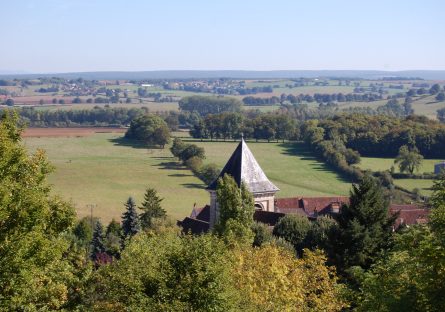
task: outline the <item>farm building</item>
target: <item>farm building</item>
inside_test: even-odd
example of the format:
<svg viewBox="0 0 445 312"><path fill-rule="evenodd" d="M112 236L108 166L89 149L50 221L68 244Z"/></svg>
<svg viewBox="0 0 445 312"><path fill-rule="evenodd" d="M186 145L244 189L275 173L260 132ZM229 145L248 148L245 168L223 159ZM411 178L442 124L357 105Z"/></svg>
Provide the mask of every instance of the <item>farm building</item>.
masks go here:
<svg viewBox="0 0 445 312"><path fill-rule="evenodd" d="M319 216L326 215L334 216L341 213L341 207L345 204L349 204L349 197L345 196L317 197L309 197L275 198L275 193L280 190L271 182L268 179L251 152L243 138L218 177L218 178L228 174L234 178L239 187L243 181L254 197L255 205L254 220L268 225L273 226L277 223L279 219L287 214L297 214L305 216L313 220ZM194 234L198 234L206 232L212 228L216 222L219 214L216 193L217 179L206 188L210 195L210 205L200 208L193 208L191 215L178 222L185 232L190 232ZM394 226L418 224L426 222L429 211L426 209L413 204L407 205L401 205L391 204L390 209L391 214L399 214Z"/></svg>
<svg viewBox="0 0 445 312"><path fill-rule="evenodd" d="M445 161L443 161L443 162L435 164L434 171L435 174L440 174L443 170L445 173Z"/></svg>

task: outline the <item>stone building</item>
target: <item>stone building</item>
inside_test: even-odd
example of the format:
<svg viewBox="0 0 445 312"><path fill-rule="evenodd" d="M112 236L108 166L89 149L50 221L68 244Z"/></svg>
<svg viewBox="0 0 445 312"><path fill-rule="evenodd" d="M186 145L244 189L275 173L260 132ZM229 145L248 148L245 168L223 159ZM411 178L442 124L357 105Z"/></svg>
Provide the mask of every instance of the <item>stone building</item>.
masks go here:
<svg viewBox="0 0 445 312"><path fill-rule="evenodd" d="M242 139L216 180L211 183L207 188L210 195L210 227L213 227L219 215L218 205L216 196L217 180L226 174L231 175L240 187L242 181L253 195L255 202L255 208L262 211L275 212L275 193L280 189L270 182L261 168L244 140Z"/></svg>

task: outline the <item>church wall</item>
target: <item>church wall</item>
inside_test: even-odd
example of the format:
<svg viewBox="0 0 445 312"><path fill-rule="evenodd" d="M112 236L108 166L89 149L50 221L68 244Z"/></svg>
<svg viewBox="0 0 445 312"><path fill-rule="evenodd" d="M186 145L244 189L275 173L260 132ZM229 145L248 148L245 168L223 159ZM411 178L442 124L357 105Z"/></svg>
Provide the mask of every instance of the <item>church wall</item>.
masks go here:
<svg viewBox="0 0 445 312"><path fill-rule="evenodd" d="M256 204L260 204L263 208L264 212L265 211L275 212L275 207L274 203L275 201L274 194L268 193L256 193L258 194L253 194L254 198Z"/></svg>

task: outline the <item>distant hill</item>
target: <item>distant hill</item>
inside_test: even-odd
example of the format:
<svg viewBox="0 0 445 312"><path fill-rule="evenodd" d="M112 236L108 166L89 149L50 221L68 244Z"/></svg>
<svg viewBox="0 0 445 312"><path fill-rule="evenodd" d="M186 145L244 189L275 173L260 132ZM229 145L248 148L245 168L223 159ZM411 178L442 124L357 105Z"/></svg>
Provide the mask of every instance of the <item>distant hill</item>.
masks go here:
<svg viewBox="0 0 445 312"><path fill-rule="evenodd" d="M260 79L305 78L319 78L323 77L330 78L349 78L376 79L386 77L417 77L429 80L445 80L445 70L418 70L396 71L360 70L285 70L263 71L225 70L165 70L161 71L115 71L93 72L56 73L44 74L2 74L0 71L0 78L4 79L23 78L21 79L44 77L58 77L72 79L78 78L107 80L124 79L134 80L153 79L194 79L217 78L252 79Z"/></svg>

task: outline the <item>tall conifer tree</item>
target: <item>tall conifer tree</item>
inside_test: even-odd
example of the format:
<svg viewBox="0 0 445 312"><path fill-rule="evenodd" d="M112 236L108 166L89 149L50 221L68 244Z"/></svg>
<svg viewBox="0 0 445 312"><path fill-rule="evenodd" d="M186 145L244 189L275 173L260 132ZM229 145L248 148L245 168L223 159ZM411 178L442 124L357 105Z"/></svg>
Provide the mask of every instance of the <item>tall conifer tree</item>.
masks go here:
<svg viewBox="0 0 445 312"><path fill-rule="evenodd" d="M105 252L104 235L104 229L102 224L98 219L95 224L92 241L91 242L91 256L92 260L97 260L97 255L101 253Z"/></svg>
<svg viewBox="0 0 445 312"><path fill-rule="evenodd" d="M359 266L365 269L369 268L378 258L382 252L391 246L392 236L392 226L396 217L389 214L389 202L383 197L383 193L377 180L369 176L365 176L361 182L357 185L353 185L350 196L350 204L342 206L342 210L338 217L338 225L339 223L338 236L333 241L337 255L337 260L340 269L346 269L353 266Z"/></svg>
<svg viewBox="0 0 445 312"><path fill-rule="evenodd" d="M127 201L124 205L126 209L122 217L122 229L124 238L131 237L138 233L140 230L140 224L138 214L136 210L136 205L134 199L130 196Z"/></svg>
<svg viewBox="0 0 445 312"><path fill-rule="evenodd" d="M161 206L162 198L158 196L156 190L152 188L148 188L144 196L144 201L139 208L144 212L140 216L140 221L142 229L146 230L152 227L153 223L153 219L158 218L162 218L166 216L166 212Z"/></svg>

